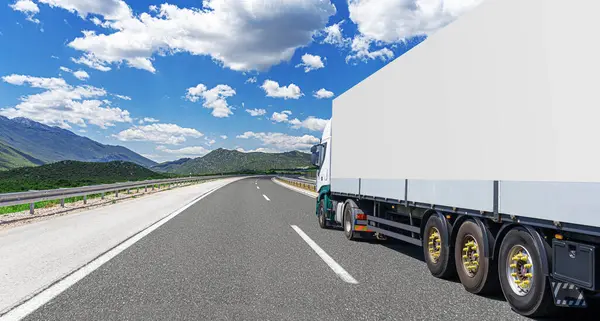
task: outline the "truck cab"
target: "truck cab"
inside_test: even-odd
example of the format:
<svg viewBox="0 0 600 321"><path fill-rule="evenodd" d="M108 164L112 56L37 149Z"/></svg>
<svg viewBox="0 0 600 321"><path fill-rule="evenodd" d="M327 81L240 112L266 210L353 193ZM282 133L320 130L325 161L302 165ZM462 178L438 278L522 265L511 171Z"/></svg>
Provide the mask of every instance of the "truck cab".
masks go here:
<svg viewBox="0 0 600 321"><path fill-rule="evenodd" d="M318 167L316 187L317 192L320 192L324 186L329 186L330 182L331 152L331 120L329 120L326 125L323 132L321 139L321 143L313 146L311 149L312 156L311 157L311 162L313 165Z"/></svg>

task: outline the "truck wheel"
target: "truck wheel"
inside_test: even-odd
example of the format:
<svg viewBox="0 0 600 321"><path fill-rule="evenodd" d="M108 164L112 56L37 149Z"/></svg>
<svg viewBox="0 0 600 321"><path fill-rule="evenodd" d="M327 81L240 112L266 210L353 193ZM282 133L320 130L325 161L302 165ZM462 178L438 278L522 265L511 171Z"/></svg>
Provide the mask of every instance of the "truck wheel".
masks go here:
<svg viewBox="0 0 600 321"><path fill-rule="evenodd" d="M501 287L507 301L516 312L522 315L530 317L537 317L544 316L551 313L555 308L548 279L542 271L541 255L536 248L533 237L525 230L521 228L515 228L507 233L503 240L499 251L498 268Z"/></svg>
<svg viewBox="0 0 600 321"><path fill-rule="evenodd" d="M456 270L461 282L466 290L472 293L478 294L489 293L498 289L499 281L498 283L497 265L492 262L491 258L482 255L482 249L484 245L483 231L475 222L468 220L461 225L457 233L454 250L454 257L456 264Z"/></svg>
<svg viewBox="0 0 600 321"><path fill-rule="evenodd" d="M343 225L344 229L344 233L347 239L351 240L355 240L356 238L356 232L354 232L353 227L353 220L351 207L347 204L348 205L344 206Z"/></svg>
<svg viewBox="0 0 600 321"><path fill-rule="evenodd" d="M325 203L324 199L321 199L319 203L319 209L318 218L319 226L324 229L326 229L329 227L328 226L325 215Z"/></svg>
<svg viewBox="0 0 600 321"><path fill-rule="evenodd" d="M448 244L443 244L444 234L448 235L448 231L444 228L440 217L436 215L431 215L425 225L423 243L424 255L428 268L433 276L440 278L449 278L455 274L454 256L450 254L450 248Z"/></svg>

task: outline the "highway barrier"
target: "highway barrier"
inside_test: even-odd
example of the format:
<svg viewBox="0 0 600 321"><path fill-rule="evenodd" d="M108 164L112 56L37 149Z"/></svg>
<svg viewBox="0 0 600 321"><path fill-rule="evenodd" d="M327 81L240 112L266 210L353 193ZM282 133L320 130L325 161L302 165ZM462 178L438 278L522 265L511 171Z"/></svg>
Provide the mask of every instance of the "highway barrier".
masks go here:
<svg viewBox="0 0 600 321"><path fill-rule="evenodd" d="M298 187L314 192L316 192L316 181L305 179L291 178L283 176L279 176L276 178L290 185Z"/></svg>
<svg viewBox="0 0 600 321"><path fill-rule="evenodd" d="M36 202L61 199L61 206L64 207L64 199L74 197L83 196L84 205L86 203L88 195L100 194L103 200L105 193L114 192L117 198L120 191L127 191L128 194L130 190L144 188L144 191L159 189L170 189L177 186L187 185L204 181L242 175L216 175L214 176L192 177L129 182L88 186L71 188L62 188L50 190L33 191L10 193L0 194L0 207L24 204L30 204L30 214L34 215L34 208Z"/></svg>

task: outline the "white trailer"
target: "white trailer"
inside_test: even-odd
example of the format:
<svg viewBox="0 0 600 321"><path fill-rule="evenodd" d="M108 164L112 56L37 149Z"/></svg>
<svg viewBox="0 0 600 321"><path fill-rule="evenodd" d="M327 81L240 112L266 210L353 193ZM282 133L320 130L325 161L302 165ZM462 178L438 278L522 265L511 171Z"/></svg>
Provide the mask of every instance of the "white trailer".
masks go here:
<svg viewBox="0 0 600 321"><path fill-rule="evenodd" d="M600 243L600 80L600 45L596 39L600 26L600 1L583 0L573 3L560 0L487 0L333 101L332 118L324 131L321 143L313 148L313 161L319 168L317 187L319 194L316 212L321 228L340 224L349 240L359 237L395 238L423 247L425 260L433 276L444 278L457 274L466 290L477 294L501 289L512 308L524 316L549 314L557 307L587 307L588 301L600 291L596 251Z"/></svg>

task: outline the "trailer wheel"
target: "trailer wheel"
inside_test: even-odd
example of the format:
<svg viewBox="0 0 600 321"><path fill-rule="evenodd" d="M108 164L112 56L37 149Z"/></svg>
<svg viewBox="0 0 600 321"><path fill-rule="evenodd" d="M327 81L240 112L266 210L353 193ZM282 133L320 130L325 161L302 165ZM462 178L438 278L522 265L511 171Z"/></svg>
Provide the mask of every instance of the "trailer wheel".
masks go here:
<svg viewBox="0 0 600 321"><path fill-rule="evenodd" d="M493 263L491 257L486 257L482 255L482 249L484 245L484 239L483 235L484 231L472 220L466 220L460 227L456 236L454 251L457 273L461 282L466 290L472 293L478 294L489 293L497 289L499 284L497 270L497 265Z"/></svg>
<svg viewBox="0 0 600 321"><path fill-rule="evenodd" d="M357 237L356 238L356 233L353 229L353 217L351 208L348 203L344 206L343 225L344 229L344 233L347 239L351 240L355 240Z"/></svg>
<svg viewBox="0 0 600 321"><path fill-rule="evenodd" d="M443 240L448 238L449 234L442 223L441 218L437 215L432 215L429 218L425 226L424 231L423 243L424 255L428 268L433 276L440 278L448 278L454 275L455 271L455 266L453 261L454 256L450 254L450 248L448 244L444 244Z"/></svg>
<svg viewBox="0 0 600 321"><path fill-rule="evenodd" d="M329 227L328 226L325 215L325 200L323 199L322 198L319 202L319 209L318 218L319 226L324 229L326 229Z"/></svg>
<svg viewBox="0 0 600 321"><path fill-rule="evenodd" d="M541 256L536 247L533 237L525 230L521 228L515 228L507 233L503 240L499 251L498 268L501 287L507 301L514 310L522 315L530 317L540 317L551 313L555 308L553 302L551 290L548 279L543 273L542 268Z"/></svg>

